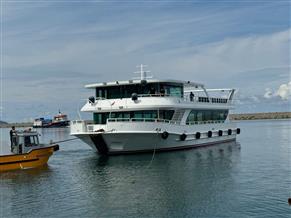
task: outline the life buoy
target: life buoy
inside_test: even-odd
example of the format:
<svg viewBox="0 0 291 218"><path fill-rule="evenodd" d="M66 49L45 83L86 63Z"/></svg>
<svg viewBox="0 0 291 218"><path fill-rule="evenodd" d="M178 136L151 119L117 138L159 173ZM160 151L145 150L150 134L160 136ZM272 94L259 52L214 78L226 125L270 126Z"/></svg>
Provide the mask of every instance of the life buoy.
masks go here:
<svg viewBox="0 0 291 218"><path fill-rule="evenodd" d="M212 131L208 131L208 136L209 138L212 137Z"/></svg>
<svg viewBox="0 0 291 218"><path fill-rule="evenodd" d="M221 130L219 130L218 133L219 136L222 136L223 135L223 131Z"/></svg>
<svg viewBox="0 0 291 218"><path fill-rule="evenodd" d="M201 133L200 132L196 132L195 137L197 138L195 139L200 139L201 135Z"/></svg>
<svg viewBox="0 0 291 218"><path fill-rule="evenodd" d="M180 135L180 140L183 141L186 139L187 135L184 133Z"/></svg>
<svg viewBox="0 0 291 218"><path fill-rule="evenodd" d="M161 136L163 139L167 139L169 135L170 134L166 131L164 131L161 135Z"/></svg>
<svg viewBox="0 0 291 218"><path fill-rule="evenodd" d="M240 128L237 128L236 133L239 134L240 134Z"/></svg>
<svg viewBox="0 0 291 218"><path fill-rule="evenodd" d="M232 134L232 130L230 129L228 129L228 135L231 135Z"/></svg>

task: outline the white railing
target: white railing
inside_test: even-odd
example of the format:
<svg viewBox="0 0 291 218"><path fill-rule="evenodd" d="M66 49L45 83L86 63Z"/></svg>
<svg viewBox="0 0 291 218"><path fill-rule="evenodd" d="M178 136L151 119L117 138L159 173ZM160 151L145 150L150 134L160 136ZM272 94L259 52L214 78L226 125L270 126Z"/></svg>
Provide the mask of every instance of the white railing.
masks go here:
<svg viewBox="0 0 291 218"><path fill-rule="evenodd" d="M178 124L178 122L173 121L164 119L148 118L109 118L108 117L107 122L156 122L163 123Z"/></svg>
<svg viewBox="0 0 291 218"><path fill-rule="evenodd" d="M180 98L180 97L176 95L167 94L163 94L159 93L161 94L139 94L136 96L141 97L169 97Z"/></svg>
<svg viewBox="0 0 291 218"><path fill-rule="evenodd" d="M190 99L190 96L189 95L185 95L184 97L184 101L188 102L192 102L195 103L193 102L204 103L208 103L227 104L231 102L230 100L226 98L222 98L206 97L196 96L192 98L194 99Z"/></svg>
<svg viewBox="0 0 291 218"><path fill-rule="evenodd" d="M157 122L161 123L176 124L180 124L180 122L178 122L170 120L163 119L145 118L109 118L108 117L107 122ZM226 121L222 120L210 120L208 121L200 121L188 122L185 124L189 125L193 125L210 124L214 124L223 123Z"/></svg>
<svg viewBox="0 0 291 218"><path fill-rule="evenodd" d="M223 123L226 121L224 120L209 120L207 121L198 121L188 122L185 124L189 125L193 125L208 124L214 124Z"/></svg>

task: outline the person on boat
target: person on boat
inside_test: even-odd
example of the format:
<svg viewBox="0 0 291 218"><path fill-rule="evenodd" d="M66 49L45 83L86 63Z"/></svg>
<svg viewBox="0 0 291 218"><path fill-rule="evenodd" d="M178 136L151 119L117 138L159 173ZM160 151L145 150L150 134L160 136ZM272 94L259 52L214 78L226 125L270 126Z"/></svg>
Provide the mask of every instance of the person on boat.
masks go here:
<svg viewBox="0 0 291 218"><path fill-rule="evenodd" d="M194 96L193 92L190 92L190 101L193 101L194 100Z"/></svg>
<svg viewBox="0 0 291 218"><path fill-rule="evenodd" d="M12 147L15 143L16 145L16 138L14 137L16 134L15 126L12 126L11 130L10 131L10 135L11 149L12 152Z"/></svg>

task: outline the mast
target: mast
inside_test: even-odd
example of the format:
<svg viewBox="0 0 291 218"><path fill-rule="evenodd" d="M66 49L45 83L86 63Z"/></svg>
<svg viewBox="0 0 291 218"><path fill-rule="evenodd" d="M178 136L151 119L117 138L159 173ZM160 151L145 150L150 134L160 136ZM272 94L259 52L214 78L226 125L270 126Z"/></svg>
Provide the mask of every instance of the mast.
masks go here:
<svg viewBox="0 0 291 218"><path fill-rule="evenodd" d="M135 66L141 70L138 71L134 73L139 73L140 75L140 80L143 81L147 79L152 78L152 76L148 77L147 74L148 73L151 71L145 71L144 68L148 66L146 65L141 64L137 66Z"/></svg>

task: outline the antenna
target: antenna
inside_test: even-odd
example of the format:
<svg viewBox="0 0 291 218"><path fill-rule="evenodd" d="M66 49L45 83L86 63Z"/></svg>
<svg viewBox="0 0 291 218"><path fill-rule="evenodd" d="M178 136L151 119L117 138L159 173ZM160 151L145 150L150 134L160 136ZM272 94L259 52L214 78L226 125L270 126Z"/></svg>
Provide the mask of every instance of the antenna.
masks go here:
<svg viewBox="0 0 291 218"><path fill-rule="evenodd" d="M136 78L136 79L145 80L153 77L151 76L147 76L147 73L149 73L152 71L144 71L144 68L148 66L146 65L144 65L142 64L135 67L140 68L140 71L133 72L136 73L140 74L140 78Z"/></svg>

